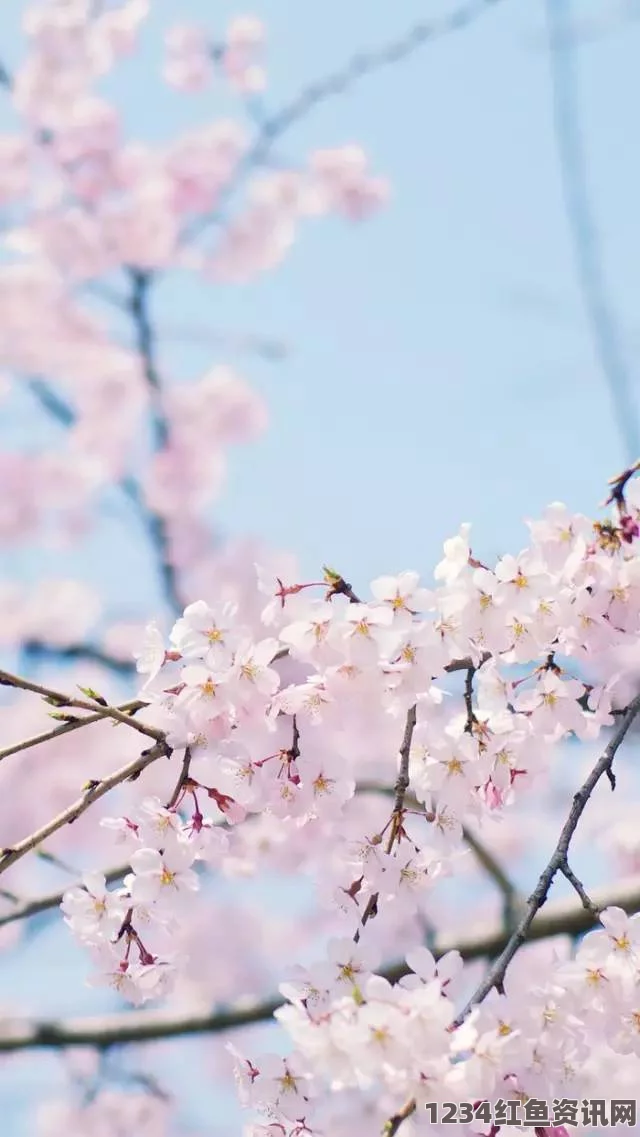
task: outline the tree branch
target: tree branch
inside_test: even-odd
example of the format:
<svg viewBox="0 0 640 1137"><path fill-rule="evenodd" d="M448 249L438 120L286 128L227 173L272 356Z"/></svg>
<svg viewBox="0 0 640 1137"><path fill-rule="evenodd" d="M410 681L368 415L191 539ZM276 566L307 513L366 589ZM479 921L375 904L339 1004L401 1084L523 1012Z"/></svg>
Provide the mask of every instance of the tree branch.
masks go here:
<svg viewBox="0 0 640 1137"><path fill-rule="evenodd" d="M400 767L394 790L395 794L393 812L398 818L403 813L405 797L409 784L409 765L412 739L417 719L417 709L415 704L408 710L400 751Z"/></svg>
<svg viewBox="0 0 640 1137"><path fill-rule="evenodd" d="M162 756L170 757L171 750L166 741L160 740L152 747L105 779L98 781L89 781L81 797L35 832L15 845L0 851L0 875L28 853L36 848L51 835L68 824L72 823L97 801L117 786L127 781L135 780L146 767Z"/></svg>
<svg viewBox="0 0 640 1137"><path fill-rule="evenodd" d="M95 645L88 643L74 643L63 646L52 645L35 640L30 640L22 643L21 648L24 653L35 658L52 658L69 662L85 662L96 663L117 674L128 676L134 674L136 669L134 660L120 659L111 655Z"/></svg>
<svg viewBox="0 0 640 1137"><path fill-rule="evenodd" d="M153 547L157 550L160 560L160 567L163 584L166 593L166 570L164 566L164 553L157 519L146 507L137 481L132 476L124 476L114 487L120 490L133 505L140 521L147 530ZM44 410L64 426L68 428L75 424L77 416L72 407L62 398L41 378L33 377L27 380L27 386ZM105 658L105 664L119 670L116 664L112 663ZM131 314L131 302L127 309Z"/></svg>
<svg viewBox="0 0 640 1137"><path fill-rule="evenodd" d="M105 715L101 713L94 713L70 722L66 722L57 727L4 748L0 750L0 761L12 755L65 735L95 722L104 721ZM138 700L134 700L119 706L117 710L132 715L138 710L148 705Z"/></svg>
<svg viewBox="0 0 640 1137"><path fill-rule="evenodd" d="M612 768L615 755L640 709L640 694L630 704L622 721L613 735L603 753L579 790L574 796L569 815L562 829L557 845L528 902L527 909L518 926L509 939L503 951L456 1021L458 1026L474 1006L482 1002L492 988L501 988L508 967L515 954L528 937L536 914L545 903L553 881L558 871L568 871L568 852L570 843L582 815L594 789L603 776L608 776L613 789L615 784ZM594 903L590 901L585 910L595 920L592 909Z"/></svg>
<svg viewBox="0 0 640 1137"><path fill-rule="evenodd" d="M399 770L394 789L394 804L390 820L390 831L386 846L387 854L391 853L396 838L399 842L404 833L403 826L403 820L405 804L405 797L409 784L409 764L412 739L417 719L417 709L414 703L407 713L403 737L399 754L400 758ZM360 926L356 931L354 938L355 944L359 942L362 930L370 919L376 915L379 896L377 891L370 895L362 916ZM344 585L347 589L351 590L351 585Z"/></svg>
<svg viewBox="0 0 640 1137"><path fill-rule="evenodd" d="M152 277L147 273L131 269L130 274L132 289L129 304L129 311L135 327L137 349L141 357L144 373L149 389L153 409L152 418L155 452L165 449L169 442L168 424L161 404L162 389L155 351L155 339L151 323L149 307L149 293ZM160 570L167 601L174 612L180 612L183 606L180 599L177 577L169 552L169 540L166 522L162 516L149 511L149 528L160 558Z"/></svg>
<svg viewBox="0 0 640 1137"><path fill-rule="evenodd" d="M565 862L560 864L559 869L574 889L580 898L583 905L587 911L591 911L597 919L599 915L599 910L587 893L582 883L570 867L565 858Z"/></svg>
<svg viewBox="0 0 640 1137"><path fill-rule="evenodd" d="M163 741L165 736L163 731L139 721L131 715L115 707L108 705L98 697L94 700L75 698L0 669L0 685L23 690L38 694L52 705L61 708L70 708L87 710L100 718L109 718L129 726L135 730L157 741ZM82 720L83 726L87 720Z"/></svg>
<svg viewBox="0 0 640 1137"><path fill-rule="evenodd" d="M195 1014L150 1010L55 1021L42 1020L8 1021L0 1038L0 1053L29 1049L92 1046L105 1050L113 1046L164 1040L186 1036L213 1034L270 1021L282 1002L280 997L274 996L247 1006L225 1008ZM550 903L534 917L529 930L528 942L539 941L560 935L574 937L591 930L597 923L596 917L578 902L571 899ZM500 924L488 924L464 936L443 936L437 939L433 951L437 959L451 951L459 951L465 962L498 956L510 939ZM640 879L636 876L593 894L600 910L617 905L630 914L640 910ZM380 971L390 982L395 982L410 971L404 962L397 962Z"/></svg>

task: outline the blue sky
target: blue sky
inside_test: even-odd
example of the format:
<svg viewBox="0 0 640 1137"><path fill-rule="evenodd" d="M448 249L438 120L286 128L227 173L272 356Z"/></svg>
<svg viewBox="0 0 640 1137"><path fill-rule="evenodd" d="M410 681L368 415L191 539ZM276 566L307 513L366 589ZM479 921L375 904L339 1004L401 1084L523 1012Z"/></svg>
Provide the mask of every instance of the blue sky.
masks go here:
<svg viewBox="0 0 640 1137"><path fill-rule="evenodd" d="M252 533L299 555L306 576L326 560L359 586L382 572L414 567L429 576L444 538L471 520L477 554L488 557L527 542L521 518L536 515L553 499L590 513L603 498L606 481L626 459L582 308L558 165L543 5L529 0L503 0L464 31L427 45L408 60L364 79L345 96L326 102L285 136L277 152L295 162L315 148L359 141L370 155L372 167L392 181L392 201L375 219L355 227L331 218L309 226L280 270L248 285L205 289L183 279L160 287L156 300L158 318L284 340L288 357L275 365L247 357L237 363L268 400L272 425L262 441L232 458L227 489L212 516L229 533ZM640 21L616 22L623 4L573 0L574 13L603 21L607 32L574 49L576 89L587 154L590 196L602 241L608 293L616 313L621 347L635 385L639 341L640 231L637 222L640 174L637 146ZM354 53L383 46L416 22L452 10L453 2L326 0L319 6L259 0L250 8L265 20L269 33L267 109L276 111L311 81L341 67ZM164 92L153 72L162 26L176 14L171 0L157 0L142 52L112 85L133 131L160 140L205 115L227 114L233 105L219 91L194 101ZM66 572L100 581L109 596L149 608L155 604L142 548L134 535L117 563L104 554L117 531L112 520L81 561L30 550L1 557L5 573L18 570L28 579ZM183 344L166 353L165 365L177 379L195 378L211 362L227 361L227 353ZM5 444L30 446L47 435L25 399L0 427ZM180 12L221 31L237 5L193 0ZM12 27L0 29L10 63L17 59L18 42Z"/></svg>

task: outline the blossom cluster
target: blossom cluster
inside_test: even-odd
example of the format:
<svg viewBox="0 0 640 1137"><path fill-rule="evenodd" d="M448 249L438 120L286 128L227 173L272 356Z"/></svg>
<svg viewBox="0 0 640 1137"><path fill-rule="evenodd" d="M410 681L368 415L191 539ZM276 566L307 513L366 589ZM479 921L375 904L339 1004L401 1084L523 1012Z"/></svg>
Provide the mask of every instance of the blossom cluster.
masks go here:
<svg viewBox="0 0 640 1137"><path fill-rule="evenodd" d="M172 955L172 931L194 906L201 871L227 873L242 847L242 832L267 821L295 862L300 831L306 831L320 896L344 929L322 965L296 971L281 989L288 1003L276 1014L295 1046L287 1059L236 1059L243 1097L268 1118L254 1132L289 1137L315 1131L315 1101L327 1090L363 1096L380 1090L377 1107L396 1112L406 1098L415 1101L531 1096L546 1098L591 1094L610 1054L621 1056L619 1080L635 1070L640 1045L639 924L614 907L601 915L603 930L586 937L574 960L558 958L536 978L512 964L502 990L459 1017L469 979L455 953L438 962L418 943L405 955L412 974L394 983L373 968L371 929L386 916L397 922L429 911L429 892L438 880L456 870L466 824L501 816L547 774L569 736L594 740L613 721L636 661L623 651L637 644L640 626L639 496L628 476L613 495L613 517L595 524L555 503L540 521L530 522L530 547L487 566L472 554L467 525L447 543L431 589L413 571L377 578L366 601L331 568L317 582L283 582L258 569L256 585L264 600L260 619L245 619L237 603L195 601L174 624L168 643L152 625L137 656L147 716L163 729L179 777L171 801L145 800L135 816L105 820L130 855L131 872L121 887L108 892L101 877L64 896L65 919L96 957L96 981L110 983L135 1002L165 993L189 960ZM378 795L382 812L375 832L358 828L358 802L364 794ZM616 651L625 662L612 671Z"/></svg>
<svg viewBox="0 0 640 1137"><path fill-rule="evenodd" d="M426 1107L431 1103L541 1099L551 1101L611 1096L616 1085L628 1092L637 1076L640 1053L640 915L629 919L621 909L611 908L601 914L602 929L586 935L573 959L518 960L513 964L501 993L494 991L458 1026L457 1016L465 986L463 964L457 951L436 960L424 946L407 953L408 974L394 984L372 972L364 953L349 940L332 942L328 961L298 974L281 988L289 1002L275 1014L292 1038L296 1050L286 1057L245 1058L232 1047L241 1101L266 1118L251 1131L256 1136L323 1132L327 1089L344 1098L347 1111L353 1090L375 1102L379 1130L410 1099L416 1105L406 1132L434 1132ZM480 1114L472 1132L490 1134Z"/></svg>

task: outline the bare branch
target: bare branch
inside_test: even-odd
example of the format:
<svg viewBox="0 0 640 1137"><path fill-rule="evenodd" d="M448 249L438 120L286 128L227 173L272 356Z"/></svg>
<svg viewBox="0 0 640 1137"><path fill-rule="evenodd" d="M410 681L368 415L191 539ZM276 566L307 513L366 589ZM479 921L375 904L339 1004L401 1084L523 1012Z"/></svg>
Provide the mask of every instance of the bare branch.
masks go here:
<svg viewBox="0 0 640 1137"><path fill-rule="evenodd" d="M412 739L417 719L417 709L414 703L407 713L404 731L400 751L400 763L398 775L394 789L394 804L390 822L390 831L385 852L390 853L396 840L400 840L403 833L403 820L405 804L405 797L409 784L409 764ZM371 894L362 915L360 927L354 935L354 941L358 943L361 935L361 931L370 919L376 915L379 893L375 892ZM349 584L345 588L352 589Z"/></svg>
<svg viewBox="0 0 640 1137"><path fill-rule="evenodd" d="M171 749L165 741L161 740L148 750L103 780L88 782L82 796L54 818L29 836L13 846L0 851L0 875L28 853L36 848L51 835L68 824L72 823L96 802L117 786L129 780L135 780L146 767L162 756L170 757Z"/></svg>
<svg viewBox="0 0 640 1137"><path fill-rule="evenodd" d="M104 721L105 717L104 713L94 713L70 722L66 722L48 731L13 744L0 750L0 761L12 755L65 735L95 722ZM119 705L118 710L132 716L137 710L149 705L138 700Z"/></svg>
<svg viewBox="0 0 640 1137"><path fill-rule="evenodd" d="M109 718L129 726L148 737L160 741L164 741L164 733L158 729L141 722L129 714L98 700L93 701L72 697L8 672L0 670L0 685L32 692L40 695L53 705L57 707L87 710L101 718Z"/></svg>
<svg viewBox="0 0 640 1137"><path fill-rule="evenodd" d="M415 703L409 710L407 714L402 743L400 750L400 768L395 786L394 815L399 818L403 812L405 796L409 785L409 765L412 739L417 719L417 709Z"/></svg>
<svg viewBox="0 0 640 1137"><path fill-rule="evenodd" d="M574 889L580 898L585 909L593 913L596 918L599 916L599 911L587 893L582 883L570 867L566 860L559 867L559 869Z"/></svg>
<svg viewBox="0 0 640 1137"><path fill-rule="evenodd" d="M545 903L557 871L568 870L568 852L570 843L582 815L594 789L603 776L613 779L612 766L616 753L640 709L640 694L631 703L624 718L613 735L603 753L579 790L574 796L569 815L563 827L556 847L527 904L527 909L518 926L509 939L503 951L478 988L456 1022L461 1023L472 1008L482 1002L491 989L501 987L509 964L520 947L529 936L533 921L538 911ZM593 916L589 900L589 914Z"/></svg>
<svg viewBox="0 0 640 1137"><path fill-rule="evenodd" d="M197 1014L148 1010L56 1021L36 1020L6 1022L0 1041L0 1053L35 1048L59 1048L89 1046L106 1049L113 1046L164 1040L186 1036L218 1033L270 1021L282 1002L280 997L274 996L247 1006L224 1008ZM596 916L572 899L550 903L534 917L529 930L528 943L559 936L578 936L592 929L597 923ZM465 936L443 936L437 939L433 950L438 959L450 951L459 951L465 961L496 957L510 940L500 923L480 926ZM617 905L630 914L640 910L640 882L637 876L593 893L599 910ZM410 971L404 962L397 962L380 971L391 982L395 982Z"/></svg>

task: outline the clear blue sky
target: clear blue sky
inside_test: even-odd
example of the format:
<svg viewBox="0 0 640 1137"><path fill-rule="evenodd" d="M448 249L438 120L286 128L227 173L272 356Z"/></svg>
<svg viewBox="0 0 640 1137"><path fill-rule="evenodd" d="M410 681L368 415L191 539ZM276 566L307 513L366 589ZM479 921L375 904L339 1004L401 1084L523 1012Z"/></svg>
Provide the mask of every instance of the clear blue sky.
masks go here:
<svg viewBox="0 0 640 1137"><path fill-rule="evenodd" d="M309 576L326 560L359 585L382 572L411 566L429 575L444 538L472 520L477 553L490 556L527 540L520 521L556 498L588 513L603 499L605 480L625 463L583 312L562 195L553 125L549 61L545 46L544 6L531 0L503 0L466 30L423 47L411 59L363 80L345 96L326 102L286 135L277 152L295 161L315 147L359 141L393 187L391 203L378 217L358 227L327 219L309 226L281 269L250 285L206 290L184 281L160 289L156 311L178 322L253 333L286 341L290 356L279 364L243 359L244 374L266 394L272 422L264 441L233 457L227 489L214 514L221 525L238 535L249 531L298 554ZM639 340L640 230L637 220L640 180L637 140L640 22L613 28L624 5L603 0L573 0L581 18L611 19L611 30L575 49L582 128L586 139L591 198L604 248L608 287L634 383ZM269 110L277 110L309 82L339 68L350 56L396 38L415 22L453 9L454 2L326 0L321 4L258 0L251 8L269 25ZM231 109L218 93L194 102L164 92L151 72L162 26L176 11L170 0L157 0L141 59L124 69L114 88L135 131L162 140L197 117ZM148 578L135 541L117 566L100 539L82 563L28 554L3 558L5 572L18 566L32 580L46 570L99 578L110 596L121 597L126 580L128 606L149 598ZM227 354L182 346L166 356L177 377L187 379ZM222 30L236 4L193 0L180 13ZM40 438L27 402L1 429L12 445ZM10 63L18 48L12 27L3 28Z"/></svg>

